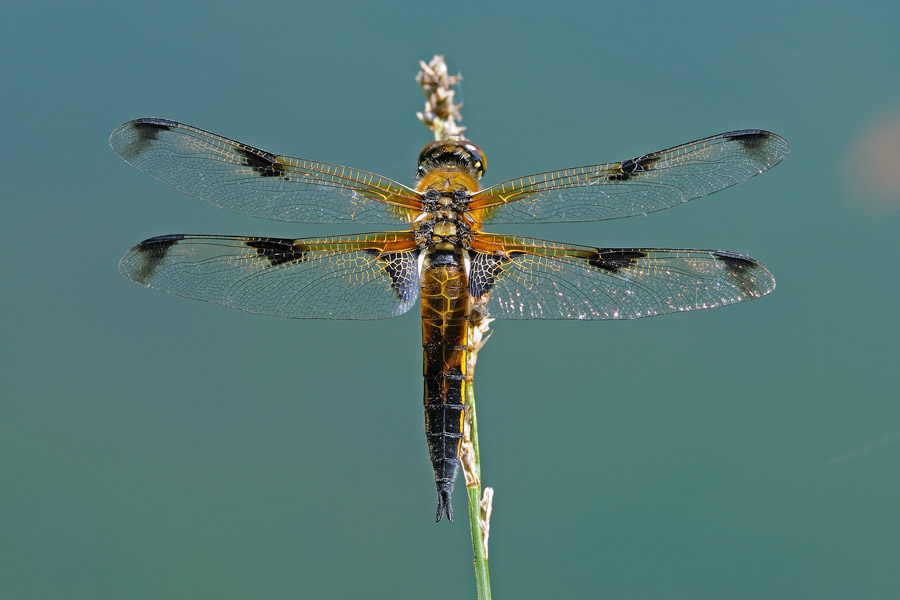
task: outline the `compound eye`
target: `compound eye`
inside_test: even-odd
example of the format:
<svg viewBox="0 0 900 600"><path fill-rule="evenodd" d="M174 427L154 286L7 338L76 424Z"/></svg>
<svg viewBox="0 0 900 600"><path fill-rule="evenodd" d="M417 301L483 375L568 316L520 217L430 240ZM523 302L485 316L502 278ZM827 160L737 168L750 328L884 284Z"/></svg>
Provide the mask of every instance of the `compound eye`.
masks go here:
<svg viewBox="0 0 900 600"><path fill-rule="evenodd" d="M424 147L419 156L417 178L421 179L434 166L450 161L458 164L463 163L473 170L478 179L481 179L485 171L486 164L484 154L478 146L468 141L452 140L441 140L430 143Z"/></svg>
<svg viewBox="0 0 900 600"><path fill-rule="evenodd" d="M444 145L444 141L436 141L430 143L424 147L420 153L418 160L418 166L421 167L435 155L437 154Z"/></svg>
<svg viewBox="0 0 900 600"><path fill-rule="evenodd" d="M470 142L465 142L464 147L469 153L472 159L471 163L477 174L479 179L483 177L486 169L486 162L483 151L476 145Z"/></svg>

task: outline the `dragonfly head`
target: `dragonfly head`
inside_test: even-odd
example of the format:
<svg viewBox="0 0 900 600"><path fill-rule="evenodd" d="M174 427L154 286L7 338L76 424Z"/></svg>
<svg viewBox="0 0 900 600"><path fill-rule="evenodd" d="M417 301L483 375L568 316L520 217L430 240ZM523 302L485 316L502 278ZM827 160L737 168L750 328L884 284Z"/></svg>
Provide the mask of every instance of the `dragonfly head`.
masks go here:
<svg viewBox="0 0 900 600"><path fill-rule="evenodd" d="M478 146L468 140L452 138L433 142L425 146L419 155L416 179L420 180L431 171L454 166L463 168L467 171L476 179L480 180L484 175L486 164L484 153Z"/></svg>

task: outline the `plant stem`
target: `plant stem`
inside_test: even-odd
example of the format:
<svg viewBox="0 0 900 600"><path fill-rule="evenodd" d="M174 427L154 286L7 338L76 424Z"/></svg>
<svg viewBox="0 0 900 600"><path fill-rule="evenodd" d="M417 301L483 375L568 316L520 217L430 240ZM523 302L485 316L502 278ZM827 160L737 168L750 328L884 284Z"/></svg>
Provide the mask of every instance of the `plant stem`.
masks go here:
<svg viewBox="0 0 900 600"><path fill-rule="evenodd" d="M473 312L470 316L468 331L468 348L466 366L466 420L460 454L460 459L467 487L469 507L469 516L472 539L477 592L479 600L487 600L491 597L488 560L488 545L493 494L492 488L485 488L482 495L481 478L480 453L478 439L477 416L473 381L478 352L489 338L489 327L490 319Z"/></svg>
<svg viewBox="0 0 900 600"><path fill-rule="evenodd" d="M474 481L470 486L467 472L467 484L469 516L473 547L477 594L478 600L489 600L491 596L486 534L490 523L485 517L489 517L489 509L487 516L483 505L480 481L480 465L474 392L474 388L470 380L467 386L467 408L471 438L472 451L474 456ZM489 503L493 491L488 487L485 497Z"/></svg>

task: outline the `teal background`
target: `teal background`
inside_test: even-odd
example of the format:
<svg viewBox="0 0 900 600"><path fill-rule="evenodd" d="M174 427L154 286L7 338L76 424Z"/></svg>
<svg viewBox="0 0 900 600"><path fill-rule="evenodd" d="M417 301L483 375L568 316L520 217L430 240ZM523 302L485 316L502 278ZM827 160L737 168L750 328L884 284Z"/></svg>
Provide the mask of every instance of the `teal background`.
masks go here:
<svg viewBox="0 0 900 600"><path fill-rule="evenodd" d="M2 9L0 71L3 260L0 454L0 598L474 598L467 522L434 524L435 491L423 433L420 326L416 313L381 322L290 321L247 314L140 288L117 274L119 256L141 239L170 232L302 236L354 232L354 228L293 225L243 218L171 190L122 162L108 147L109 132L124 121L147 115L176 119L277 152L350 165L409 182L428 133L414 117L423 100L413 80L419 61L444 52L452 72L461 71L466 131L488 154L487 184L538 171L623 159L726 130L754 127L775 130L791 142L792 153L779 167L741 186L662 214L605 223L497 228L543 238L592 245L720 248L750 254L772 269L779 287L766 299L716 310L628 322L497 322L476 374L485 482L496 490L490 547L495 598L900 598L900 404L898 396L899 190L879 186L872 162L856 155L865 135L900 119L900 9L895 2L759 2L739 3L360 3L22 3ZM460 480L454 506L463 516L466 502ZM881 153L889 169L900 172L900 157Z"/></svg>

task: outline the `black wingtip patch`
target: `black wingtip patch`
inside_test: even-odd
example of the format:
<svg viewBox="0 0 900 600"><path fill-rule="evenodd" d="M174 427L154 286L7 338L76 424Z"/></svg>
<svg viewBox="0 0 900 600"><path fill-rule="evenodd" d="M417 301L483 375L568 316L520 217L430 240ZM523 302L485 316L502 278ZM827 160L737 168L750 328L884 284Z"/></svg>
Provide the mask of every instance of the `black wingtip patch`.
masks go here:
<svg viewBox="0 0 900 600"><path fill-rule="evenodd" d="M594 267L612 273L618 273L619 270L632 265L636 260L647 257L647 253L637 250L623 250L606 249L598 251L596 255L588 260L589 264Z"/></svg>
<svg viewBox="0 0 900 600"><path fill-rule="evenodd" d="M757 129L743 129L741 130L736 130L722 133L722 137L727 138L734 138L740 141L745 139L747 140L758 139L760 136L767 137L771 134L763 130Z"/></svg>
<svg viewBox="0 0 900 600"><path fill-rule="evenodd" d="M759 263L750 257L735 253L726 251L715 251L711 254L725 266L726 272L740 280L747 276L748 273L760 265Z"/></svg>
<svg viewBox="0 0 900 600"><path fill-rule="evenodd" d="M245 246L255 249L258 256L262 256L268 261L271 266L277 266L289 263L302 262L307 259L308 248L296 243L293 239L283 238L254 238L244 241Z"/></svg>
<svg viewBox="0 0 900 600"><path fill-rule="evenodd" d="M778 136L768 131L757 129L744 129L723 133L722 138L739 143L743 148L745 153L759 163L768 167L776 164L786 155L788 150L786 142Z"/></svg>
<svg viewBox="0 0 900 600"><path fill-rule="evenodd" d="M235 146L234 150L244 159L244 165L248 166L257 174L262 177L284 177L285 173L278 163L275 155L271 153L247 146Z"/></svg>
<svg viewBox="0 0 900 600"><path fill-rule="evenodd" d="M171 120L159 118L141 118L131 122L132 129L139 132L143 135L153 139L157 138L159 131L170 131L180 124Z"/></svg>
<svg viewBox="0 0 900 600"><path fill-rule="evenodd" d="M790 146L786 140L773 132L757 129L744 129L721 134L722 138L730 142L733 141L741 144L746 154L751 157L766 168L771 168L785 158L790 152Z"/></svg>
<svg viewBox="0 0 900 600"><path fill-rule="evenodd" d="M737 141L749 150L755 150L765 145L768 140L772 137L772 134L766 131L757 129L747 129L743 130L739 130L723 133L722 137L732 141Z"/></svg>
<svg viewBox="0 0 900 600"><path fill-rule="evenodd" d="M127 277L140 284L147 285L170 250L175 244L184 239L183 234L154 237L141 242L137 245L125 256L120 264L120 271Z"/></svg>
<svg viewBox="0 0 900 600"><path fill-rule="evenodd" d="M136 246L136 249L143 251L153 248L154 249L165 248L166 250L178 241L182 241L186 237L182 234L174 234L172 235L167 235L159 236L145 240Z"/></svg>
<svg viewBox="0 0 900 600"><path fill-rule="evenodd" d="M740 288L748 297L754 298L770 293L774 288L774 280L766 268L753 258L736 253L725 251L712 251L712 255L723 264L729 276L736 280Z"/></svg>
<svg viewBox="0 0 900 600"><path fill-rule="evenodd" d="M170 131L179 124L173 121L157 118L141 118L125 124L114 131L110 138L110 144L115 151L126 160L130 162L146 151L159 137L160 133L164 131Z"/></svg>

